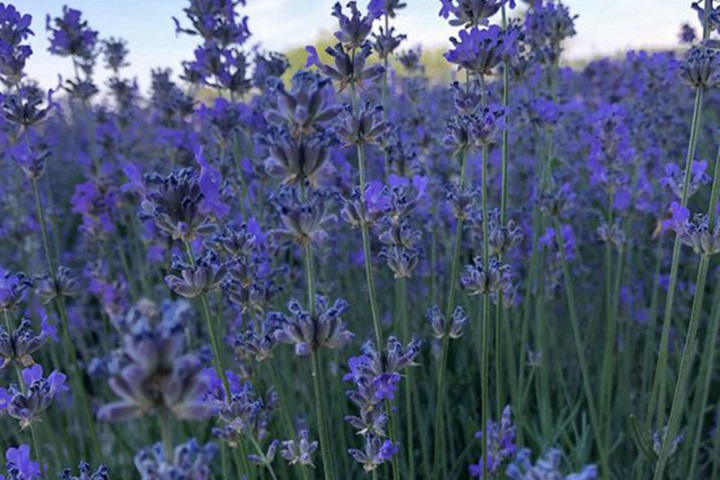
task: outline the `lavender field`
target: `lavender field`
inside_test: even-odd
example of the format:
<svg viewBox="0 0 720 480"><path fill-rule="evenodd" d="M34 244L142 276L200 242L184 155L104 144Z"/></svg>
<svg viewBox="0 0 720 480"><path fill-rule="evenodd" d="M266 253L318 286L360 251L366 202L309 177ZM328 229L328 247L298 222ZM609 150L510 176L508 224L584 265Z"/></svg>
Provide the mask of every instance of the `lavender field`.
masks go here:
<svg viewBox="0 0 720 480"><path fill-rule="evenodd" d="M244 0L183 0L174 19L178 36L197 42L179 71L153 69L148 94L128 72L129 43L94 30L91 19L68 4L36 19L23 10L26 0L0 4L0 369L0 480L412 479L583 480L720 480L720 93L720 1L704 0L687 6L689 25L679 18L676 48L632 52L579 64L565 59L578 20L571 1L439 0L436 22L456 29L441 55L452 82L427 73L424 55L393 24L414 7L413 0L375 0L327 5L328 48L307 46L301 66L284 55L255 47ZM26 71L36 57L28 42L44 32L50 40L43 47L72 66L73 74L48 91Z"/></svg>

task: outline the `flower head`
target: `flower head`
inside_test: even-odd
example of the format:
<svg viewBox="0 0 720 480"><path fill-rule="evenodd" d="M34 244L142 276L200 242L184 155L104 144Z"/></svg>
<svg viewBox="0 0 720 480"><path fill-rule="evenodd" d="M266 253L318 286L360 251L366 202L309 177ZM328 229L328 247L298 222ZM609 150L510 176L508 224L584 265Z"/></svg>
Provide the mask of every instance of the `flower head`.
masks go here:
<svg viewBox="0 0 720 480"><path fill-rule="evenodd" d="M39 463L30 459L30 447L27 445L20 445L19 447L6 449L5 457L7 462L6 469L9 475L8 480L33 480L41 478L41 469Z"/></svg>
<svg viewBox="0 0 720 480"><path fill-rule="evenodd" d="M361 46L370 34L375 17L371 15L362 15L357 7L357 1L351 1L346 5L350 11L350 15L345 15L339 2L334 4L332 15L338 19L339 25L339 30L334 33L335 37L347 48L352 50Z"/></svg>
<svg viewBox="0 0 720 480"><path fill-rule="evenodd" d="M300 430L298 439L286 440L281 443L280 455L291 465L314 466L312 459L312 455L318 449L318 441L309 441L309 434L307 430Z"/></svg>
<svg viewBox="0 0 720 480"><path fill-rule="evenodd" d="M506 475L511 480L526 480L547 479L570 480L596 480L598 476L597 468L593 465L585 466L580 472L568 475L560 474L560 467L562 460L562 454L559 450L553 449L548 452L533 465L531 461L531 453L529 449L523 449L518 454L514 462L507 468Z"/></svg>
<svg viewBox="0 0 720 480"><path fill-rule="evenodd" d="M515 29L504 30L495 25L481 29L475 27L469 30L460 30L459 39L451 38L454 48L443 55L451 63L457 64L461 68L483 75L490 75L495 67L502 61L513 55L516 50L516 43L519 32Z"/></svg>
<svg viewBox="0 0 720 480"><path fill-rule="evenodd" d="M141 480L173 480L178 479L209 480L211 476L210 463L217 452L217 447L211 443L202 446L193 439L176 447L172 458L167 458L162 445L157 444L150 448L143 449L135 456L134 461L136 468L140 472Z"/></svg>
<svg viewBox="0 0 720 480"><path fill-rule="evenodd" d="M354 336L348 329L340 317L350 309L348 303L342 299L337 299L331 306L326 297L316 295L314 312L312 314L303 308L297 300L289 300L288 305L289 316L278 317L278 328L275 332L275 337L279 342L295 345L295 353L299 356L309 355L311 351L321 348L340 348L350 341Z"/></svg>
<svg viewBox="0 0 720 480"><path fill-rule="evenodd" d="M21 429L25 429L39 419L40 414L44 412L60 394L67 392L66 376L58 371L51 372L46 379L43 375L43 369L41 365L36 364L22 370L23 390L12 384L8 390L1 389L0 397L8 399L5 407L9 415L19 421Z"/></svg>

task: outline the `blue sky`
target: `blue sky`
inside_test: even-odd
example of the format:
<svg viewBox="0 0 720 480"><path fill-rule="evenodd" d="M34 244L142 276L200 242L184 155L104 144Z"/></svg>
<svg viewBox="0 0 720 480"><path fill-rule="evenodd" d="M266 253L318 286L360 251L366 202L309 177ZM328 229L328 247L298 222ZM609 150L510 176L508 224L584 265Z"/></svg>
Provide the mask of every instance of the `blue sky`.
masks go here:
<svg viewBox="0 0 720 480"><path fill-rule="evenodd" d="M52 56L47 53L48 40L45 30L45 15L59 16L64 4L82 11L92 27L99 31L102 38L113 36L127 39L130 50L128 75L137 77L143 90L148 86L150 69L156 67L171 67L177 73L181 61L191 58L196 38L175 35L172 16L182 18L186 0L18 0L12 1L21 12L31 14L36 35L30 42L35 52L28 65L28 73L45 87L56 86L58 74L69 77L72 71L69 60ZM653 46L661 47L675 45L680 23L690 20L698 23L688 0L565 0L566 4L579 16L577 23L578 35L568 44L567 55L572 58L582 58ZM329 15L335 0L247 0L248 6L241 10L250 17L251 43L259 43L267 50L280 50L311 44L322 31L331 31L335 26L335 19ZM395 22L398 31L409 35L408 45L440 46L448 44L448 38L456 32L437 16L440 0L405 0L409 7L401 11ZM368 0L359 0L361 6Z"/></svg>

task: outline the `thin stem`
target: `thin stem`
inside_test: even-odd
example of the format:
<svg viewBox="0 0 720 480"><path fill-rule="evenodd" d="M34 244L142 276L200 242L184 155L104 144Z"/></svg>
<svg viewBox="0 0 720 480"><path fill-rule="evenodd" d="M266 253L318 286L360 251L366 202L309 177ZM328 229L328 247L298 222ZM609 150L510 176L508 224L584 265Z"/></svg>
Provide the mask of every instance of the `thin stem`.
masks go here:
<svg viewBox="0 0 720 480"><path fill-rule="evenodd" d="M573 283L565 249L565 241L560 222L556 217L554 223L561 260L568 306L575 345L581 372L582 382L588 406L592 428L595 433L594 437L597 444L602 470L601 474L603 479L610 479L609 464L604 444L602 441L600 433L602 431L597 414L593 393L590 382L589 374L585 352L579 328L579 321L575 303Z"/></svg>
<svg viewBox="0 0 720 480"><path fill-rule="evenodd" d="M436 426L434 435L433 478L437 478L438 471L445 466L440 457L445 448L444 427L444 414L443 405L445 397L445 375L449 346L449 337L445 336L442 341L439 366L437 376L437 395L435 417ZM463 218L458 218L456 228L448 298L445 314L445 318L449 319L455 304L456 280L458 276L461 250L462 244ZM459 153L461 160L461 172L459 189L463 190L466 176L468 154L467 150L463 149Z"/></svg>
<svg viewBox="0 0 720 480"><path fill-rule="evenodd" d="M665 423L665 410L667 375L667 366L669 350L669 338L672 321L673 305L679 267L681 245L678 235L674 241L668 289L665 306L661 339L655 372L649 408L649 412L656 412L658 429L662 429ZM702 111L703 89L699 87L696 92L690 136L685 162L685 175L680 203L683 207L687 205L692 163L694 159ZM645 425L648 430L650 425Z"/></svg>
<svg viewBox="0 0 720 480"><path fill-rule="evenodd" d="M406 425L406 433L408 472L408 478L415 478L414 451L414 425L412 397L415 389L414 377L409 369L405 378L405 403ZM409 342L411 337L409 321L407 310L407 279L401 278L396 281L396 294L398 298L397 305L397 314L401 326L403 342Z"/></svg>
<svg viewBox="0 0 720 480"><path fill-rule="evenodd" d="M30 430L33 447L37 461L40 466L41 471L44 471L43 457L42 453L40 449L40 444L37 437L36 425L32 424L30 426Z"/></svg>
<svg viewBox="0 0 720 480"><path fill-rule="evenodd" d="M489 376L490 308L490 292L486 291L483 297L481 322L480 327L482 332L481 337L482 344L481 373L481 429L485 433L489 419ZM488 211L489 207L488 198L488 166L489 146L484 146L482 150L481 171L482 224L483 236L483 267L485 274L489 275L489 232ZM487 478L487 448L482 448L483 478ZM485 92L483 76L481 76L482 87ZM496 350L496 360L501 352ZM495 334L499 336L499 330Z"/></svg>
<svg viewBox="0 0 720 480"><path fill-rule="evenodd" d="M608 238L605 247L605 307L606 311L605 322L605 339L602 364L601 383L600 412L603 417L606 429L606 439L609 440L611 428L611 409L609 408L612 396L613 384L613 359L615 351L615 346L617 323L615 316L613 307L612 256L612 244ZM613 207L614 199L613 190L609 194L607 219L608 225L611 229L613 222Z"/></svg>
<svg viewBox="0 0 720 480"><path fill-rule="evenodd" d="M501 179L500 222L502 226L506 223L507 208L508 184L508 167L509 145L509 128L503 128L501 135ZM510 88L508 63L506 59L503 63L503 89L502 104L505 110L505 121L507 124L507 117L509 102L509 94ZM503 3L502 10L502 26L504 30L507 26L506 6Z"/></svg>
<svg viewBox="0 0 720 480"><path fill-rule="evenodd" d="M225 393L226 402L230 400L231 392L221 348L221 344L218 338L213 321L210 307L206 293L202 293L200 296L203 316L209 335L213 352L215 367L222 381ZM196 262L190 245L186 240L184 244L191 266L195 269Z"/></svg>
<svg viewBox="0 0 720 480"><path fill-rule="evenodd" d="M487 436L487 427L490 415L489 410L489 357L490 313L490 296L489 292L485 292L482 297L481 316L480 323L481 335L481 354L480 365L481 371L480 375L481 389L481 431ZM488 478L488 473L487 469L488 461L488 448L482 448L482 478Z"/></svg>
<svg viewBox="0 0 720 480"><path fill-rule="evenodd" d="M662 480L673 443L678 433L687 395L686 389L690 375L697 346L697 331L699 326L709 263L709 255L702 255L697 274L696 287L686 341L681 360L679 374L672 403L667 432L663 441L662 447L652 480Z"/></svg>
<svg viewBox="0 0 720 480"><path fill-rule="evenodd" d="M314 262L312 247L308 242L304 247L305 270L306 276L306 283L308 302L308 307L311 317L315 312L315 299L316 295L315 291Z"/></svg>
<svg viewBox="0 0 720 480"><path fill-rule="evenodd" d="M382 348L383 342L383 336L380 321L379 307L377 302L375 284L371 255L369 225L364 220L361 224L361 231L366 281L375 337L378 348ZM357 144L358 165L360 180L361 203L365 203L365 175L366 162L364 144ZM354 85L351 85L352 89L353 105L357 108L356 94Z"/></svg>
<svg viewBox="0 0 720 480"><path fill-rule="evenodd" d="M250 467L248 463L248 457L243 439L241 438L238 442L238 447L234 453L234 459L240 478L247 477L251 473Z"/></svg>
<svg viewBox="0 0 720 480"><path fill-rule="evenodd" d="M699 381L701 390L699 396L699 408L695 411L699 412L690 465L690 478L693 478L700 449L703 421L702 421L706 410L713 370L713 365L715 365L716 341L720 327L720 309L713 309L706 342L706 347L703 351L709 352L702 359L701 367L699 373ZM711 229L716 220L717 205L720 198L720 148L718 148L714 169L713 183L708 208L708 225ZM720 284L716 289L716 298L720 288Z"/></svg>
<svg viewBox="0 0 720 480"><path fill-rule="evenodd" d="M256 440L253 435L247 435L256 451L261 458L264 457L264 453L261 447ZM277 477L270 463L265 463L264 465L267 469L271 476L273 480L277 480Z"/></svg>
<svg viewBox="0 0 720 480"><path fill-rule="evenodd" d="M171 430L170 419L167 411L163 409L158 418L163 448L166 460L169 462L172 462L174 457L173 448L172 434Z"/></svg>
<svg viewBox="0 0 720 480"><path fill-rule="evenodd" d="M326 416L322 400L322 396L324 391L322 383L322 379L320 373L320 365L318 352L313 348L311 352L313 385L314 391L316 412L320 443L321 454L323 462L323 470L325 480L332 480L334 477L334 469L332 465L332 456L330 453L330 442L327 431Z"/></svg>
<svg viewBox="0 0 720 480"><path fill-rule="evenodd" d="M32 181L36 207L37 214L39 223L40 223L43 246L45 254L46 263L51 281L55 282L55 270L53 264L52 257L49 245L47 230L41 198L37 178Z"/></svg>

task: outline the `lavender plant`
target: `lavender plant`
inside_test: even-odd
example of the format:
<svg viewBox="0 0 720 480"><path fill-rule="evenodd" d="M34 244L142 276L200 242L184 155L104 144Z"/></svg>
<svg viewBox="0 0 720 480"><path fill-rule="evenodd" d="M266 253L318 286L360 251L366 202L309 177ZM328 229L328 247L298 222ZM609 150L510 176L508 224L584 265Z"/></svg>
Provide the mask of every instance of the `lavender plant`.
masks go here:
<svg viewBox="0 0 720 480"><path fill-rule="evenodd" d="M385 0L328 5L329 48L306 47L307 63L253 45L245 0L188 0L174 19L176 33L198 41L176 78L168 69L154 69L147 97L129 75L130 42L93 29L93 19L69 5L46 17L49 52L73 64L73 73L44 93L27 73L38 23L19 6L0 2L0 161L0 232L0 444L5 452L0 479L338 479L351 478L434 479L708 479L720 476L718 349L720 311L717 260L720 249L720 150L717 133L720 5L712 0L692 3L674 50L637 51L576 65L565 60L566 44L578 31L574 9L560 1L440 0L438 16L456 30L443 52L435 54L452 80L429 74L424 62L434 53L405 46L416 40L398 30L413 2Z"/></svg>

